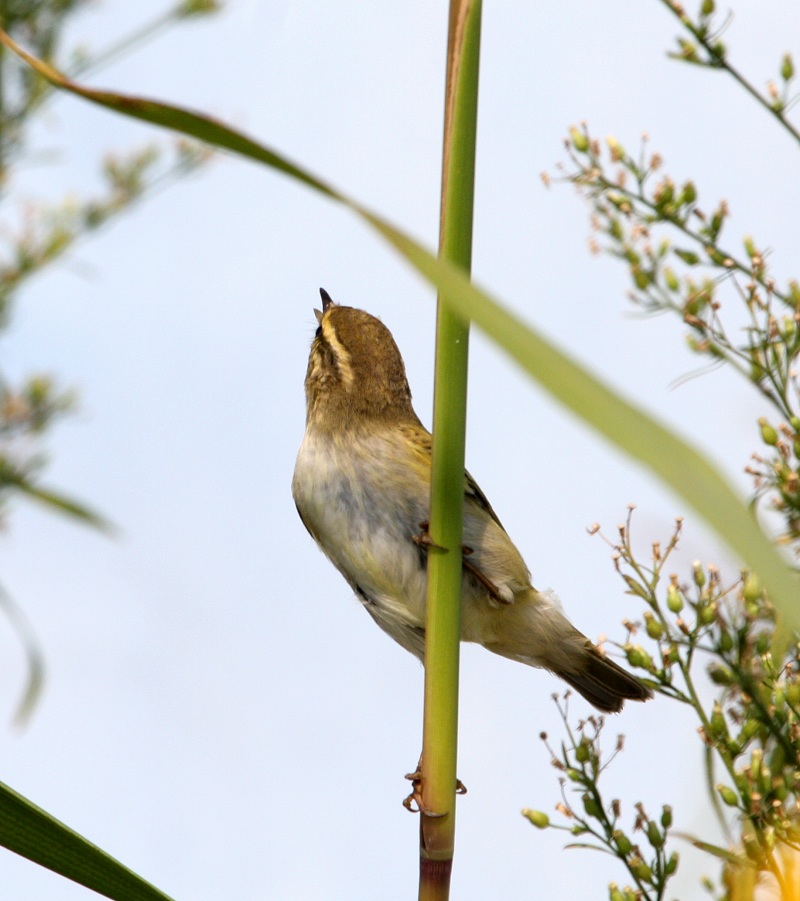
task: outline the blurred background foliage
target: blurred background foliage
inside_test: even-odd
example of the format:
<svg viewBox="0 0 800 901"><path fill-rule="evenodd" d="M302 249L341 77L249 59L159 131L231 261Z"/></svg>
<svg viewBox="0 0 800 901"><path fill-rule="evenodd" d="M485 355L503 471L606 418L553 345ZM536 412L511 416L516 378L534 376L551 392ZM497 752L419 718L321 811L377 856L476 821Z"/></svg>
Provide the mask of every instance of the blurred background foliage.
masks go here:
<svg viewBox="0 0 800 901"><path fill-rule="evenodd" d="M52 87L14 54L0 46L0 332L7 330L18 294L32 278L64 256L76 244L113 221L129 208L196 170L210 158L209 149L183 139L120 150L107 150L97 164L102 185L94 196L78 196L65 189L63 197L50 198L30 197L17 188L17 174L24 168L47 165L53 158L29 152L28 136L56 97ZM13 500L20 497L37 500L57 512L91 525L104 527L104 521L87 504L40 483L47 461L47 437L58 420L76 410L77 392L63 384L60 376L43 369L16 380L9 379L0 365L0 526L6 527ZM74 75L91 72L132 51L171 27L217 12L223 5L217 0L184 0L107 47L70 46L67 34L71 20L93 6L86 0L10 0L0 3L0 25L43 60ZM33 634L12 598L0 588L0 605L8 613L26 647L30 675L16 715L18 722L28 716L42 683L42 661Z"/></svg>

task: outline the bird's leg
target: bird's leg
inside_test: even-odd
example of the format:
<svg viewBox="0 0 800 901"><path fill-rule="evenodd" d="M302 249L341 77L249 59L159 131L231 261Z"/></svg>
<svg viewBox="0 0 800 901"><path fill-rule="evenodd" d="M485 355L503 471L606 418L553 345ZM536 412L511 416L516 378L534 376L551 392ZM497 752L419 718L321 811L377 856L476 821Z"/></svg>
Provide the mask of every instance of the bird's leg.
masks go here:
<svg viewBox="0 0 800 901"><path fill-rule="evenodd" d="M487 590L493 602L499 605L507 605L513 603L513 599L505 598L493 583L474 565L466 558L475 551L471 548L462 544L462 564L464 569L471 573L476 580ZM429 533L429 521L419 522L420 532L410 539L419 547L425 550L431 549L444 550L441 546L434 544Z"/></svg>
<svg viewBox="0 0 800 901"><path fill-rule="evenodd" d="M463 563L463 568L472 574L479 583L484 586L493 600L499 605L508 605L514 602L505 598L501 595L498 589L482 572L467 559L467 556L473 553L473 549L466 546L462 546L462 552L464 556Z"/></svg>

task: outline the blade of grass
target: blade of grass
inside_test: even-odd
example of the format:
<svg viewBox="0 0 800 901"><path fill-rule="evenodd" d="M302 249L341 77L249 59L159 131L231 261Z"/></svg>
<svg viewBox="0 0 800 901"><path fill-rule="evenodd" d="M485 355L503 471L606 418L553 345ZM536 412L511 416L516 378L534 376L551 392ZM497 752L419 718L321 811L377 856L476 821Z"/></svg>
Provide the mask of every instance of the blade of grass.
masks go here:
<svg viewBox="0 0 800 901"><path fill-rule="evenodd" d="M437 316L431 504L429 532L433 542L428 557L428 583L426 625L425 689L420 830L420 901L448 899L455 841L456 784L463 506L469 324L448 302L447 292L439 292ZM476 132L481 13L481 0L451 0L449 19L440 224L440 257L458 265L468 277L471 265Z"/></svg>
<svg viewBox="0 0 800 901"><path fill-rule="evenodd" d="M213 119L168 104L106 92L94 91L72 83L22 50L1 30L0 41L23 57L35 69L58 86L108 109L179 131L270 166L350 208L381 235L429 281L447 296L447 303L464 318L473 320L555 399L625 453L636 459L685 500L749 567L758 573L780 613L793 626L800 625L797 577L759 527L748 508L705 457L648 414L624 398L475 285L454 264L436 258L420 244L376 214L281 155Z"/></svg>
<svg viewBox="0 0 800 901"><path fill-rule="evenodd" d="M21 480L14 483L14 487L23 494L63 514L77 519L85 524L109 533L113 531L112 524L83 504L57 492Z"/></svg>
<svg viewBox="0 0 800 901"><path fill-rule="evenodd" d="M14 724L20 727L25 725L40 696L44 680L44 660L39 642L26 616L5 588L0 584L0 608L17 633L22 644L27 662L28 676L21 698L14 716Z"/></svg>
<svg viewBox="0 0 800 901"><path fill-rule="evenodd" d="M65 825L4 784L0 782L0 845L102 895L115 901L173 901L160 891Z"/></svg>

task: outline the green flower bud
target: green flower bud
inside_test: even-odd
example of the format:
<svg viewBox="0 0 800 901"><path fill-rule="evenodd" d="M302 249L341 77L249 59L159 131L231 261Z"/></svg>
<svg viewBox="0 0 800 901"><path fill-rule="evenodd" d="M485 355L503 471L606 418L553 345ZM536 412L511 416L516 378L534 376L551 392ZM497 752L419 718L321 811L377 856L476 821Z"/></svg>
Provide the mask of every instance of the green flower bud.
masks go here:
<svg viewBox="0 0 800 901"><path fill-rule="evenodd" d="M722 629L720 633L719 642L718 641L719 649L723 652L729 652L733 647L733 638L730 632L726 629Z"/></svg>
<svg viewBox="0 0 800 901"><path fill-rule="evenodd" d="M712 15L715 9L715 4L714 0L703 0L701 7L701 15L704 17L708 17Z"/></svg>
<svg viewBox="0 0 800 901"><path fill-rule="evenodd" d="M743 588L743 596L746 602L752 603L761 599L763 590L759 578L753 573L748 573L745 580Z"/></svg>
<svg viewBox="0 0 800 901"><path fill-rule="evenodd" d="M639 879L645 882L652 882L653 873L651 868L640 858L634 858L629 864L630 871Z"/></svg>
<svg viewBox="0 0 800 901"><path fill-rule="evenodd" d="M699 561L694 561L692 565L694 581L698 588L702 588L706 582L706 577Z"/></svg>
<svg viewBox="0 0 800 901"><path fill-rule="evenodd" d="M647 829L647 834L648 840L653 847L657 849L664 844L664 835L659 829L657 824L652 820L648 822Z"/></svg>
<svg viewBox="0 0 800 901"><path fill-rule="evenodd" d="M673 852L670 856L666 864L665 869L665 875L671 875L675 873L678 867L679 860L679 856L677 852Z"/></svg>
<svg viewBox="0 0 800 901"><path fill-rule="evenodd" d="M540 829L546 829L550 824L549 816L545 813L540 811L529 809L523 809L521 814L525 817L535 826Z"/></svg>
<svg viewBox="0 0 800 901"><path fill-rule="evenodd" d="M758 421L760 429L762 441L769 446L775 446L778 441L778 434L774 427L771 426L763 416Z"/></svg>
<svg viewBox="0 0 800 901"><path fill-rule="evenodd" d="M763 758L763 753L762 749L757 747L752 750L751 757L751 771L755 780L759 779Z"/></svg>
<svg viewBox="0 0 800 901"><path fill-rule="evenodd" d="M680 48L682 58L691 62L697 62L698 60L697 46L693 43L684 38L678 37L677 42Z"/></svg>
<svg viewBox="0 0 800 901"><path fill-rule="evenodd" d="M673 292L677 292L681 286L678 278L672 269L666 266L663 270L663 274L665 282L669 290Z"/></svg>
<svg viewBox="0 0 800 901"><path fill-rule="evenodd" d="M699 263L700 259L699 255L693 251L676 248L674 252L683 262L690 266L696 265Z"/></svg>
<svg viewBox="0 0 800 901"><path fill-rule="evenodd" d="M669 829L671 827L673 818L672 809L671 805L664 805L662 809L661 824L665 829Z"/></svg>
<svg viewBox="0 0 800 901"><path fill-rule="evenodd" d="M624 148L619 143L615 137L609 135L606 139L606 142L610 152L612 160L617 161L623 158L625 154Z"/></svg>
<svg viewBox="0 0 800 901"><path fill-rule="evenodd" d="M699 616L700 622L704 625L710 625L715 621L717 613L718 607L714 601L705 605L699 612Z"/></svg>
<svg viewBox="0 0 800 901"><path fill-rule="evenodd" d="M218 11L221 7L220 0L184 0L178 6L176 11L179 16L183 17L198 16Z"/></svg>
<svg viewBox="0 0 800 901"><path fill-rule="evenodd" d="M757 863L761 862L763 856L759 844L754 835L745 832L742 837L742 843L747 857Z"/></svg>
<svg viewBox="0 0 800 901"><path fill-rule="evenodd" d="M655 619L651 611L644 612L645 625L646 631L649 637L655 640L659 640L664 635L664 628L661 622Z"/></svg>
<svg viewBox="0 0 800 901"><path fill-rule="evenodd" d="M680 658L679 650L677 645L671 644L663 653L663 657L665 664L674 664L678 662Z"/></svg>
<svg viewBox="0 0 800 901"><path fill-rule="evenodd" d="M587 135L582 131L576 127L572 126L569 131L573 146L578 153L585 153L589 147L589 141Z"/></svg>
<svg viewBox="0 0 800 901"><path fill-rule="evenodd" d="M650 656L641 646L637 645L626 644L624 648L628 662L632 666L645 669L652 671L653 667L653 663Z"/></svg>
<svg viewBox="0 0 800 901"><path fill-rule="evenodd" d="M632 843L626 834L619 829L615 829L612 834L616 847L622 855L628 855L632 849Z"/></svg>
<svg viewBox="0 0 800 901"><path fill-rule="evenodd" d="M631 276L636 287L640 290L644 290L652 283L652 277L638 266L633 266L631 269Z"/></svg>
<svg viewBox="0 0 800 901"><path fill-rule="evenodd" d="M569 768L566 770L566 774L569 779L574 782L582 782L584 777L580 771L573 768Z"/></svg>
<svg viewBox="0 0 800 901"><path fill-rule="evenodd" d="M723 784L718 784L716 787L719 794L725 804L732 807L739 807L739 799L737 794L730 787Z"/></svg>
<svg viewBox="0 0 800 901"><path fill-rule="evenodd" d="M675 614L680 613L684 606L680 591L675 584L669 584L667 595L667 606L670 611Z"/></svg>
<svg viewBox="0 0 800 901"><path fill-rule="evenodd" d="M714 684L725 686L733 685L734 679L734 674L728 667L718 663L711 663L708 668L708 674Z"/></svg>
<svg viewBox="0 0 800 901"><path fill-rule="evenodd" d="M585 811L588 816L598 819L602 817L602 810L593 795L587 792L582 797L582 799Z"/></svg>
<svg viewBox="0 0 800 901"><path fill-rule="evenodd" d="M740 741L742 740L746 742L753 738L758 733L761 728L761 724L755 719L751 718L751 719L746 720L740 732Z"/></svg>
<svg viewBox="0 0 800 901"><path fill-rule="evenodd" d="M697 193L695 185L690 180L684 184L680 200L683 204L691 204L697 199Z"/></svg>
<svg viewBox="0 0 800 901"><path fill-rule="evenodd" d="M591 749L590 742L584 737L575 748L575 759L581 763L585 763L589 761L591 757Z"/></svg>
<svg viewBox="0 0 800 901"><path fill-rule="evenodd" d="M726 721L721 707L719 703L715 702L710 720L711 736L718 741L723 740L728 738L728 730Z"/></svg>
<svg viewBox="0 0 800 901"><path fill-rule="evenodd" d="M613 882L609 884L609 901L625 901L625 897L619 888L617 884Z"/></svg>
<svg viewBox="0 0 800 901"><path fill-rule="evenodd" d="M786 763L786 753L785 749L781 744L776 745L769 758L769 767L773 772L780 773L783 769Z"/></svg>
<svg viewBox="0 0 800 901"><path fill-rule="evenodd" d="M674 184L669 178L665 178L658 186L655 193L655 198L656 204L659 209L663 208L666 204L670 203L674 198Z"/></svg>
<svg viewBox="0 0 800 901"><path fill-rule="evenodd" d="M794 74L794 67L791 55L787 53L784 55L781 66L780 74L784 81L790 81Z"/></svg>
<svg viewBox="0 0 800 901"><path fill-rule="evenodd" d="M792 416L789 421L791 426L795 433L800 433L800 418Z"/></svg>

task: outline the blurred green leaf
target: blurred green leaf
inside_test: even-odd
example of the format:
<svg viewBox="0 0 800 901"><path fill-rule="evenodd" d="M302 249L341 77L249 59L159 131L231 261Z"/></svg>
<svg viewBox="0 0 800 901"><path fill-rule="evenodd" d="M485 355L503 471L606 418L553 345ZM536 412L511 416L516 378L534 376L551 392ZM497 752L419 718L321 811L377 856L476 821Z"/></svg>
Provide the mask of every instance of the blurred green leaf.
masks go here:
<svg viewBox="0 0 800 901"><path fill-rule="evenodd" d="M61 513L77 519L88 525L92 526L107 532L113 532L113 527L109 522L83 504L54 491L21 480L15 483L15 488L29 497Z"/></svg>
<svg viewBox="0 0 800 901"><path fill-rule="evenodd" d="M745 856L701 840L687 833L675 832L674 835L689 842L694 846L703 851L728 863L745 868L753 869L755 864Z"/></svg>
<svg viewBox="0 0 800 901"><path fill-rule="evenodd" d="M40 695L44 679L44 664L40 645L25 615L8 592L0 585L0 606L17 633L24 649L28 668L28 677L14 717L15 722L19 727L26 723Z"/></svg>

